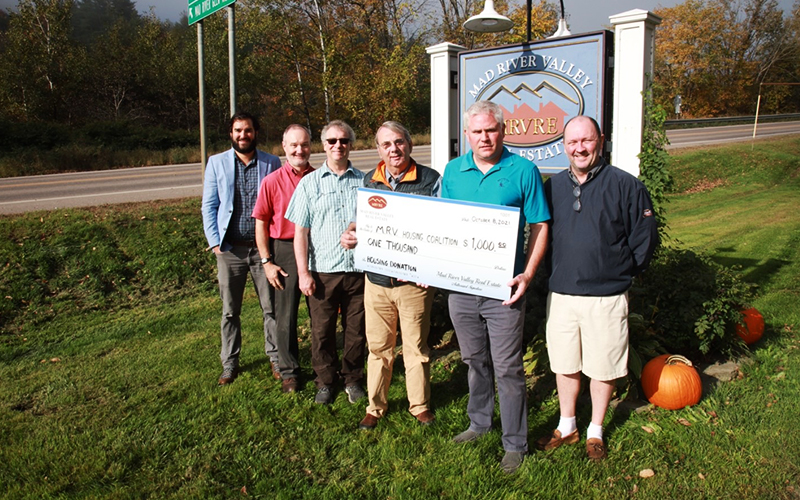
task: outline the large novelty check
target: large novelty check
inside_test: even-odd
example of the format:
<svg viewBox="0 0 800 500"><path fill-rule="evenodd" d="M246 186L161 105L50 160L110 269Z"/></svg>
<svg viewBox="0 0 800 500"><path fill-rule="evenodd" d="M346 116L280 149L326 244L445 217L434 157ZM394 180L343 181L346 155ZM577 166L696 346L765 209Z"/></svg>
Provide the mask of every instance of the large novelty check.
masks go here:
<svg viewBox="0 0 800 500"><path fill-rule="evenodd" d="M504 300L509 298L511 289L506 285L513 277L519 218L519 208L465 202L359 188L358 193L357 232L358 244L355 250L355 264L357 268L413 282L486 297Z"/></svg>

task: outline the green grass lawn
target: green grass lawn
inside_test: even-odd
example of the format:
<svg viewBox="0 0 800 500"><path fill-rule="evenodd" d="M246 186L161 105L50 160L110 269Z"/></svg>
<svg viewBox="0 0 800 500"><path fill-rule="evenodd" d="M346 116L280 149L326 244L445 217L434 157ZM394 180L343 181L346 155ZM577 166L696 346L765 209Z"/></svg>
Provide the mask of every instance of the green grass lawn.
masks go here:
<svg viewBox="0 0 800 500"><path fill-rule="evenodd" d="M582 443L547 453L532 451L517 474L506 476L497 466L502 454L499 428L475 443L454 446L449 439L468 426L466 367L435 350L432 396L437 422L422 428L406 411L401 361L397 363L388 414L373 433L356 430L366 403L350 405L342 393L330 407L314 405L306 315L302 315L301 350L305 387L297 395L282 395L265 359L256 298L250 287L244 304L242 374L231 386L219 387L219 303L214 284L214 262L204 248L197 200L0 217L0 381L0 495L4 498L364 498L421 499L434 498L654 498L800 498L800 438L798 434L800 350L798 295L800 291L800 137L744 145L719 147L673 154L671 168L679 183L669 205L670 234L687 246L708 251L718 262L736 266L759 287L755 303L767 320L767 332L741 367L742 378L713 388L696 407L675 411L621 405L606 418L609 460L589 464ZM547 385L529 397L529 442L552 429L558 419L558 403ZM589 422L588 407L577 416L582 433ZM653 469L654 477L640 478L643 469Z"/></svg>

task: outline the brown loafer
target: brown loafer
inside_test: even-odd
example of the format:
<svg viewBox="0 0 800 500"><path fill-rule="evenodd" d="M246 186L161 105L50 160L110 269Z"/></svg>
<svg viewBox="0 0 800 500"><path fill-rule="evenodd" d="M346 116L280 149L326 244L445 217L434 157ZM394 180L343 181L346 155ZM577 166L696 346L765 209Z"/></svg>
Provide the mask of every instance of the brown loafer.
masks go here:
<svg viewBox="0 0 800 500"><path fill-rule="evenodd" d="M430 410L426 410L421 413L414 416L420 424L426 426L431 424L434 422L435 418L434 414Z"/></svg>
<svg viewBox="0 0 800 500"><path fill-rule="evenodd" d="M297 378L291 377L293 378L282 379L282 393L293 393L297 392L298 387L298 383Z"/></svg>
<svg viewBox="0 0 800 500"><path fill-rule="evenodd" d="M607 458L607 450L605 445L601 439L595 438L587 439L586 445L587 457L592 460L599 460Z"/></svg>
<svg viewBox="0 0 800 500"><path fill-rule="evenodd" d="M377 426L379 418L371 414L367 413L361 422L359 423L358 428L364 430L372 430Z"/></svg>
<svg viewBox="0 0 800 500"><path fill-rule="evenodd" d="M542 450L547 451L557 448L564 444L573 444L578 442L579 438L578 430L576 430L562 438L560 431L554 430L551 435L543 437L536 441L537 447Z"/></svg>

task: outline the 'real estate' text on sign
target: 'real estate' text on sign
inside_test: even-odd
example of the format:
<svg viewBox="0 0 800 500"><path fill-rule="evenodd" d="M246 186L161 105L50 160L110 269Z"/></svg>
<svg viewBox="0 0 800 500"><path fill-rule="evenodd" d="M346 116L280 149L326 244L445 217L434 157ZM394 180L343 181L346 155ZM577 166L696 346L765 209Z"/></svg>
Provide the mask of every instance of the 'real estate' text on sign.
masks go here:
<svg viewBox="0 0 800 500"><path fill-rule="evenodd" d="M613 50L610 31L587 34L459 53L459 78L460 116L473 102L487 100L497 103L504 110L505 144L510 151L536 163L542 173L553 174L567 167L569 163L564 153L563 130L567 120L578 115L590 115L600 123L606 136L610 138L611 81L610 61ZM469 145L462 139L460 149L461 155L469 151ZM465 123L460 123L462 131Z"/></svg>
<svg viewBox="0 0 800 500"><path fill-rule="evenodd" d="M507 285L513 277L515 254L518 234L519 212L518 208L464 202L360 188L358 194L355 263L357 268L416 283L503 300L509 299L511 290Z"/></svg>

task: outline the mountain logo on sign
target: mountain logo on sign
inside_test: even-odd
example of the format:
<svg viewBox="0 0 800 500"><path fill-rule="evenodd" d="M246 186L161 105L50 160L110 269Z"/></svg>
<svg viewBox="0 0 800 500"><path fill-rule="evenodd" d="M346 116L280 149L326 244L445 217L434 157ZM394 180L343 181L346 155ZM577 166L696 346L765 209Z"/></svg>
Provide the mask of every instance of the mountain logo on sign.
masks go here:
<svg viewBox="0 0 800 500"><path fill-rule="evenodd" d="M571 81L551 73L534 71L522 74L517 73L501 79L483 92L487 99L499 105L504 112L505 141L509 146L528 147L550 144L562 138L564 125L569 117L582 114L584 102L581 92Z"/></svg>

